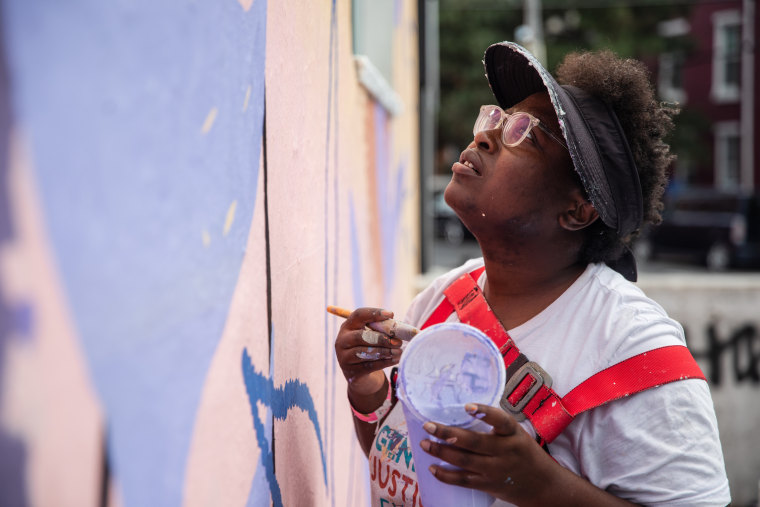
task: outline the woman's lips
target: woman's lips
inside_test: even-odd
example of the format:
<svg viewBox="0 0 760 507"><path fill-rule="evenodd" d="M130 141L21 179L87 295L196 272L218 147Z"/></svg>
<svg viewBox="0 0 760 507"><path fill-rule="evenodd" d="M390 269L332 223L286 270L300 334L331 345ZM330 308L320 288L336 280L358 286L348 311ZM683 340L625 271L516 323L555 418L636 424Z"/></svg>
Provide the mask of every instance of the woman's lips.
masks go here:
<svg viewBox="0 0 760 507"><path fill-rule="evenodd" d="M480 172L476 168L469 160L465 160L453 163L452 169L453 173L473 176L481 176Z"/></svg>

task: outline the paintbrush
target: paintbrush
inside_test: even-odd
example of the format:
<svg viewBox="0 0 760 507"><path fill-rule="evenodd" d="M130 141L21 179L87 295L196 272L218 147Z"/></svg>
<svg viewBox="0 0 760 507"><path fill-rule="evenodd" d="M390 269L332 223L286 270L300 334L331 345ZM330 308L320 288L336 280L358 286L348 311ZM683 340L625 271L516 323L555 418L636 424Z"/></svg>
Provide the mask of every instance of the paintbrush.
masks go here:
<svg viewBox="0 0 760 507"><path fill-rule="evenodd" d="M391 337L395 337L404 341L410 341L419 331L418 329L394 319L385 319L387 320L371 322L367 326L374 330ZM352 312L350 310L334 306L327 306L327 312L347 319Z"/></svg>

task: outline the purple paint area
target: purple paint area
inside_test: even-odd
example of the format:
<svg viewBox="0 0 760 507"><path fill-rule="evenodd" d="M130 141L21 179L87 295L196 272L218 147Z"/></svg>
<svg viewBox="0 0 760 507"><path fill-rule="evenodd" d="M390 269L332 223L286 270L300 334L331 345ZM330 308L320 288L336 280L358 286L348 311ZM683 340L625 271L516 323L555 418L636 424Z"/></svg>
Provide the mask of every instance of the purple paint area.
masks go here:
<svg viewBox="0 0 760 507"><path fill-rule="evenodd" d="M403 10L404 4L403 0L394 0L394 27L398 28L402 19L403 15Z"/></svg>
<svg viewBox="0 0 760 507"><path fill-rule="evenodd" d="M12 332L21 339L27 340L32 338L34 327L34 309L32 305L24 302L13 305L12 307L10 323Z"/></svg>
<svg viewBox="0 0 760 507"><path fill-rule="evenodd" d="M11 213L9 179L9 144L11 128L11 114L5 45L4 28L0 26L0 249L14 242L14 218ZM16 431L8 431L0 422L0 504L10 506L27 506L29 501L25 486L27 482L27 444L15 435ZM31 306L10 301L4 292L0 283L0 407L4 404L3 395L8 389L1 383L4 378L7 358L7 348L12 338L27 338L32 327L31 323L33 310Z"/></svg>
<svg viewBox="0 0 760 507"><path fill-rule="evenodd" d="M246 13L237 2L97 1L8 0L2 4L14 116L30 141L43 210L56 260L97 393L104 406L109 429L112 469L127 505L180 505L188 450L201 391L212 356L223 329L243 256L254 208L263 119L266 0L257 0ZM233 201L236 205L234 218L225 234L225 219ZM217 116L204 134L204 123L214 109ZM244 111L248 86L251 94Z"/></svg>
<svg viewBox="0 0 760 507"><path fill-rule="evenodd" d="M352 291L355 308L364 307L364 294L361 261L361 252L359 244L359 239L353 195L349 194L350 230L351 251Z"/></svg>
<svg viewBox="0 0 760 507"><path fill-rule="evenodd" d="M401 215L406 193L406 185L405 181L406 167L405 163L399 164L395 171L391 171L388 155L391 151L391 141L388 137L388 113L380 104L374 104L374 123L376 151L377 185L376 191L380 205L380 228L382 251L383 272L385 276L384 294L386 301L393 290L395 278L396 252L396 241L399 235L399 228L401 224Z"/></svg>

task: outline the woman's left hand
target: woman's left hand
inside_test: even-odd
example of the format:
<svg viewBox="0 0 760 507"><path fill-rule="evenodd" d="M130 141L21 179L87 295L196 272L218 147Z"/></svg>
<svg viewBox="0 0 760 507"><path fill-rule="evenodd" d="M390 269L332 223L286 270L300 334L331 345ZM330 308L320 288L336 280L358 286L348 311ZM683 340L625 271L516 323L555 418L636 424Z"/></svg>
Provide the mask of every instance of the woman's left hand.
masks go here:
<svg viewBox="0 0 760 507"><path fill-rule="evenodd" d="M484 491L495 497L520 505L533 504L541 492L548 488L558 465L519 424L512 416L499 408L476 404L468 404L465 409L472 415L491 425L493 429L489 434L428 422L423 426L427 432L443 441L423 440L420 446L428 453L462 469L453 470L434 465L430 469L437 479L446 483Z"/></svg>
<svg viewBox="0 0 760 507"><path fill-rule="evenodd" d="M634 505L599 488L562 466L550 457L511 415L500 409L484 405L468 404L465 408L474 417L481 419L493 427L489 434L425 422L424 428L444 443L427 440L421 441L421 447L430 454L462 469L452 470L434 465L429 468L437 479L446 483L484 491L495 497L520 506L547 506L551 505L591 507L596 506L630 506Z"/></svg>

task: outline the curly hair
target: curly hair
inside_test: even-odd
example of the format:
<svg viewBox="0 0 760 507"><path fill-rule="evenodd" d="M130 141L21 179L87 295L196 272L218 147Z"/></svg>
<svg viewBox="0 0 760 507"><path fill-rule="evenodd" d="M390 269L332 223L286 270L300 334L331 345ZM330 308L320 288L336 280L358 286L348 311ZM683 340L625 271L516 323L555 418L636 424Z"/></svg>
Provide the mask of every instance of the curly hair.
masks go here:
<svg viewBox="0 0 760 507"><path fill-rule="evenodd" d="M662 198L668 179L667 170L675 158L664 139L673 128L673 118L678 112L677 105L657 102L648 71L641 61L620 58L610 51L604 50L596 52L570 53L557 68L556 77L560 84L576 86L604 101L613 108L623 128L637 167L643 196L643 223L659 224L661 220ZM581 253L581 260L587 262L608 262L617 260L638 232L621 239L614 230L598 219L588 230L588 235Z"/></svg>

